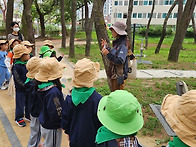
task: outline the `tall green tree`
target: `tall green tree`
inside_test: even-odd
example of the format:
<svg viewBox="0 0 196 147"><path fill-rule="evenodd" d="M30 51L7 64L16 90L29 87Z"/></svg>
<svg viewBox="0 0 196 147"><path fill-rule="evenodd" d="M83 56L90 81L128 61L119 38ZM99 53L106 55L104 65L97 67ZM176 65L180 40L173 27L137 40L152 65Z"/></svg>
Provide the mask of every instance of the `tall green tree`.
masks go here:
<svg viewBox="0 0 196 147"><path fill-rule="evenodd" d="M181 48L182 50L182 45L185 35L187 31L187 28L190 22L191 17L192 19L193 12L195 8L196 0L187 0L184 9L182 13L182 17L176 19L179 19L177 24L176 32L172 45L171 45L168 57L168 60L174 62L178 62L178 58L180 53Z"/></svg>
<svg viewBox="0 0 196 147"><path fill-rule="evenodd" d="M127 27L127 32L130 45L131 47L132 43L131 45L132 39L132 30L131 25L132 27L131 23L131 19L133 8L133 0L129 0L128 14L126 23Z"/></svg>
<svg viewBox="0 0 196 147"><path fill-rule="evenodd" d="M8 0L7 3L7 8L6 19L7 17L6 22L6 36L10 33L12 32L11 25L11 24L13 20L13 12L14 4L14 0Z"/></svg>
<svg viewBox="0 0 196 147"><path fill-rule="evenodd" d="M66 48L66 32L65 19L65 14L64 16L65 11L64 4L65 6L65 2L66 1L62 0L61 1L60 5L61 4L60 8L61 6L61 19L62 33L62 42L61 46L62 48Z"/></svg>

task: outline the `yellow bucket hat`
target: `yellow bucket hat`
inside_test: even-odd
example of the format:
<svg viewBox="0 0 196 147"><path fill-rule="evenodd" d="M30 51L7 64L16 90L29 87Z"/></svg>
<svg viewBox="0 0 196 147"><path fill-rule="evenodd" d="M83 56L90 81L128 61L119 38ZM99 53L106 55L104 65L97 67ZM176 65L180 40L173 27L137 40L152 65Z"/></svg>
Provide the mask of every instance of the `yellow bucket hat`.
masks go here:
<svg viewBox="0 0 196 147"><path fill-rule="evenodd" d="M191 90L181 96L168 94L164 99L161 107L161 111L165 118L168 123L173 130L182 141L191 147L196 145L196 90Z"/></svg>
<svg viewBox="0 0 196 147"><path fill-rule="evenodd" d="M29 59L26 65L26 67L28 71L29 72L25 75L29 78L34 79L36 73L38 73L40 67L40 63L42 59L37 57L33 57Z"/></svg>
<svg viewBox="0 0 196 147"><path fill-rule="evenodd" d="M20 58L23 54L28 54L31 52L23 45L20 44L16 45L13 49L13 54L14 54L13 58L16 59Z"/></svg>
<svg viewBox="0 0 196 147"><path fill-rule="evenodd" d="M58 78L61 78L63 73L63 71L65 68L65 64L59 63L55 57L50 58L46 57L45 59L44 57L40 63L40 65L39 72L35 75L35 79L41 82L46 82L54 80Z"/></svg>
<svg viewBox="0 0 196 147"><path fill-rule="evenodd" d="M96 81L98 77L98 75L100 68L100 64L97 62L92 62L90 59L84 58L81 60L77 61L76 65L75 63L74 72L73 80L72 83L73 81L73 86L78 88L81 87L89 87L87 88L93 87L93 86L94 81Z"/></svg>
<svg viewBox="0 0 196 147"><path fill-rule="evenodd" d="M11 46L12 45L14 41L18 41L20 44L21 41L17 39L13 39L9 40L9 46Z"/></svg>

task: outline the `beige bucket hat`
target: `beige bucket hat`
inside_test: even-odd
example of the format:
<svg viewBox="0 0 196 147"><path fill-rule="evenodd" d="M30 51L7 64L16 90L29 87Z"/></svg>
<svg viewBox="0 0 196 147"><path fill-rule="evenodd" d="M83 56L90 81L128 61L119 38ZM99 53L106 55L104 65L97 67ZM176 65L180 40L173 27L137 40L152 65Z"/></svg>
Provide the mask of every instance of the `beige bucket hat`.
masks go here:
<svg viewBox="0 0 196 147"><path fill-rule="evenodd" d="M110 30L113 29L115 30L117 34L122 35L127 35L127 32L125 31L127 27L127 25L125 23L117 21L117 22L114 23L113 26L112 26L109 28Z"/></svg>
<svg viewBox="0 0 196 147"><path fill-rule="evenodd" d="M26 65L26 67L28 71L29 72L25 75L29 78L34 79L35 78L35 74L38 73L40 67L40 63L42 60L42 59L37 57L33 57L29 59Z"/></svg>
<svg viewBox="0 0 196 147"><path fill-rule="evenodd" d="M9 46L11 46L12 45L14 41L19 41L17 42L21 43L21 41L17 39L12 39L10 40L9 41Z"/></svg>
<svg viewBox="0 0 196 147"><path fill-rule="evenodd" d="M164 99L161 107L161 111L164 116L166 119L166 120L170 126L180 139L186 144L192 147L196 145L196 90L191 90L181 96L168 94Z"/></svg>
<svg viewBox="0 0 196 147"><path fill-rule="evenodd" d="M6 40L0 40L0 44L4 44L9 42Z"/></svg>
<svg viewBox="0 0 196 147"><path fill-rule="evenodd" d="M93 82L97 80L99 71L100 69L100 64L97 62L92 62L90 59L84 58L81 60L77 61L77 62L74 67L74 74L73 79L72 83L73 81L73 86L76 87L89 87L87 88L93 87Z"/></svg>
<svg viewBox="0 0 196 147"><path fill-rule="evenodd" d="M45 40L44 42L44 46L50 45L48 46L53 46L53 47L54 49L54 45L51 43L53 42L49 40Z"/></svg>
<svg viewBox="0 0 196 147"><path fill-rule="evenodd" d="M20 58L23 54L29 54L30 52L31 51L24 46L24 45L19 44L17 45L13 48L13 52L14 54L13 58L16 59Z"/></svg>
<svg viewBox="0 0 196 147"><path fill-rule="evenodd" d="M41 82L46 82L54 80L58 78L61 78L63 73L63 71L65 68L65 64L59 63L55 57L50 58L46 57L45 59L44 57L40 63L40 67L39 72L35 75L35 79Z"/></svg>
<svg viewBox="0 0 196 147"><path fill-rule="evenodd" d="M21 44L25 46L34 46L34 44L33 44L28 41L22 41L22 43Z"/></svg>

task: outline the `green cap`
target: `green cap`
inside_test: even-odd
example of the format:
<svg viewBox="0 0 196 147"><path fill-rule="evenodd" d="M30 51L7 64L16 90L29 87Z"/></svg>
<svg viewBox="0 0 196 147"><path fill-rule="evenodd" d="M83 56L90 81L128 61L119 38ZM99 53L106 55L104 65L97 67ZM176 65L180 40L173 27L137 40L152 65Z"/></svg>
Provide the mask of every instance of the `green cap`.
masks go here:
<svg viewBox="0 0 196 147"><path fill-rule="evenodd" d="M47 46L43 46L39 49L42 50L38 53L41 55L45 53L49 50L51 49Z"/></svg>
<svg viewBox="0 0 196 147"><path fill-rule="evenodd" d="M56 51L49 49L51 50L49 50L43 54L43 57L51 57L52 54L56 54Z"/></svg>
<svg viewBox="0 0 196 147"><path fill-rule="evenodd" d="M134 133L138 131L142 128L144 123L143 119L141 106L135 97L130 93L124 90L117 90L102 98L99 103L98 110L98 117L100 121L106 128L115 133L121 135L129 135Z"/></svg>

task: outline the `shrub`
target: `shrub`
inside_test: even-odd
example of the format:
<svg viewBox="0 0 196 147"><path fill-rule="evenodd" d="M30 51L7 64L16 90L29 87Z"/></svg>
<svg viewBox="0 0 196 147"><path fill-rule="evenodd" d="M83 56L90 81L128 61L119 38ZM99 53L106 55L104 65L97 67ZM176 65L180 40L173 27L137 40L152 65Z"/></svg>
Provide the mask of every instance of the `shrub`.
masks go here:
<svg viewBox="0 0 196 147"><path fill-rule="evenodd" d="M148 35L151 37L157 37L161 35L162 31L162 26L158 25L159 26L150 26ZM139 34L142 34L140 35L145 36L146 31L146 27L141 28L139 30ZM172 35L173 31L171 27L167 27L166 34L168 35Z"/></svg>
<svg viewBox="0 0 196 147"><path fill-rule="evenodd" d="M186 37L190 38L194 37L194 34L192 26L190 29L190 26L187 30L186 35Z"/></svg>

